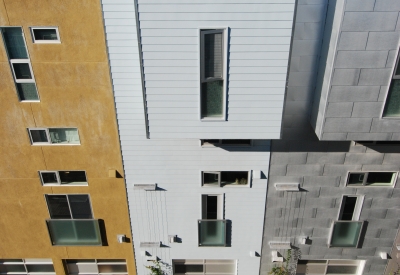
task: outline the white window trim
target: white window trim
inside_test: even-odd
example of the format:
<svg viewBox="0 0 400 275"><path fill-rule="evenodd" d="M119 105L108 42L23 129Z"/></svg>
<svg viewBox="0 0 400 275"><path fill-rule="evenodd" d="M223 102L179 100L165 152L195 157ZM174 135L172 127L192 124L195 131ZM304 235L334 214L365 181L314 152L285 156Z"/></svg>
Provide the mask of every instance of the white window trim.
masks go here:
<svg viewBox="0 0 400 275"><path fill-rule="evenodd" d="M29 272L28 269L27 265L43 265L47 266L49 265L53 266L53 270L54 269L54 265L52 259L44 258L36 258L31 259L27 258L28 259L16 259L21 261L22 262L6 261L10 259L3 259L3 263L0 264L0 266L8 266L6 265L13 266L24 266L25 270L25 273L24 271L14 272L8 272L10 273L29 274L37 274L38 272ZM39 272L41 273L47 274L49 275L56 274L55 270L54 272Z"/></svg>
<svg viewBox="0 0 400 275"><path fill-rule="evenodd" d="M38 171L41 182L43 186L88 186L87 176L86 171L82 170L42 170L40 171ZM63 172L66 171L71 171L71 172L75 171L84 172L85 174L86 180L86 184L62 184L61 181L60 177L59 172ZM43 180L42 173L54 173L56 174L57 182L59 183L53 183L45 184Z"/></svg>
<svg viewBox="0 0 400 275"><path fill-rule="evenodd" d="M391 72L390 78L388 81L386 94L384 102L382 105L380 118L383 119L399 119L400 117L400 116L396 117L391 116L393 117L384 116L384 114L388 98L389 98L389 94L391 85L393 79L400 79L400 76L396 76L394 75L398 66L400 66L400 45L398 45L397 50L397 52L394 65Z"/></svg>
<svg viewBox="0 0 400 275"><path fill-rule="evenodd" d="M314 263L310 265L315 266L325 266L325 271L321 274L325 275L329 266L357 266L357 273L356 271L355 275L362 275L365 265L366 260L360 260L334 259L300 259L303 260L309 260L307 261L314 260L321 260L326 262L324 263ZM341 261L340 263L330 262L332 261ZM356 264L351 262L356 261L359 262ZM348 261L348 263L345 262Z"/></svg>
<svg viewBox="0 0 400 275"><path fill-rule="evenodd" d="M200 173L201 183L200 181L201 187L208 188L231 188L229 187L236 188L249 188L250 186L251 181L252 177L252 170L223 170L219 171L201 171ZM223 186L221 186L221 173L223 172L246 172L248 173L247 180L247 184L242 184L244 185L238 184L230 184ZM204 173L207 173L218 174L218 187L217 185L213 186L210 186L204 185Z"/></svg>
<svg viewBox="0 0 400 275"><path fill-rule="evenodd" d="M89 199L89 206L90 204L92 218L90 219L79 219L82 220L94 220L95 218L94 211L93 213L92 200L90 194L75 193L67 194L58 194L53 193L49 194L44 194L44 198L46 203L47 208L50 219L52 219L51 216L51 215L48 202L47 200L47 196L57 196L55 195L62 196L60 195L66 196L71 218L67 220L75 220L72 216L72 212L68 196L73 195L87 195ZM54 220L56 220L55 218Z"/></svg>
<svg viewBox="0 0 400 275"><path fill-rule="evenodd" d="M122 261L120 262L115 262L113 261L105 262L110 259L67 259L62 261L64 262L64 263L67 268L67 270L66 275L81 274L81 271L80 273L76 273L71 271L70 268L75 265L78 266L96 266L98 273L86 272L94 275L99 274L128 274L128 270L127 272L112 272L108 273L100 272L99 270L99 266L104 265L123 265L127 268L127 264L125 259L117 259ZM93 260L93 262L78 262L81 260ZM73 261L78 261L75 263L67 262L72 260Z"/></svg>
<svg viewBox="0 0 400 275"><path fill-rule="evenodd" d="M35 83L35 80L31 64L29 59L11 59L10 62L11 68L15 82L18 83ZM32 78L30 79L17 79L15 73L13 64L28 64Z"/></svg>
<svg viewBox="0 0 400 275"><path fill-rule="evenodd" d="M60 44L61 42L58 27L52 26L33 26L35 27L30 27L31 36L32 38L32 42L36 44ZM36 30L37 29L53 29L56 31L57 39L58 40L36 40L34 34L34 30Z"/></svg>
<svg viewBox="0 0 400 275"><path fill-rule="evenodd" d="M208 194L201 194L200 199L200 214L201 220L208 220L208 218L203 218L203 214L204 210L203 207L207 207L203 205L203 198L206 196L216 196L217 198L217 219L214 220L224 220L224 199L225 195L220 193L218 194L206 193Z"/></svg>
<svg viewBox="0 0 400 275"><path fill-rule="evenodd" d="M210 26L205 27L199 27L198 31L199 67L199 97L198 95L199 101L198 107L199 111L199 117L200 121L226 121L227 113L227 84L228 76L227 71L228 59L227 61L228 53L228 34L229 28L226 26L220 26L216 27ZM223 70L222 74L223 86L223 98L222 117L202 117L201 106L201 91L203 72L202 74L203 66L203 61L202 56L204 56L202 53L202 32L207 30L214 31L223 31Z"/></svg>
<svg viewBox="0 0 400 275"><path fill-rule="evenodd" d="M362 209L363 203L365 196L363 195L354 195L351 194L347 195L342 195L341 204L340 202L338 217L337 215L337 220L340 221L341 219L342 214L344 205L343 203L344 201L344 197L356 197L357 199L353 214L352 220L350 221L359 221L360 216Z"/></svg>
<svg viewBox="0 0 400 275"><path fill-rule="evenodd" d="M394 188L394 187L396 184L398 178L399 172L391 171L349 171L347 174L346 183L346 187L355 188ZM367 186L366 181L368 177L368 173L393 173L392 184L390 185L368 185ZM363 173L367 174L364 177L364 181L362 185L357 185L351 184L349 185L350 174L352 174L353 173L359 173L359 174Z"/></svg>
<svg viewBox="0 0 400 275"><path fill-rule="evenodd" d="M41 146L46 145L50 145L55 146L53 145L60 146L74 146L81 145L80 136L78 128L73 126L71 127L61 127L41 128L28 128L28 134L30 139L31 145L35 146L37 145ZM49 132L49 129L76 129L78 133L79 139L79 143L52 143L51 140ZM49 142L33 142L33 140L31 134L31 130L45 130L48 141Z"/></svg>
<svg viewBox="0 0 400 275"><path fill-rule="evenodd" d="M335 220L337 221L332 221L330 229L329 237L328 238L328 247L332 247L331 243L332 241L334 226L336 222L342 222L357 223L361 223L361 230L357 240L356 246L352 247L344 246L333 246L340 248L340 247L345 248L352 248L357 249L359 245L361 236L363 231L364 225L364 221L347 221Z"/></svg>

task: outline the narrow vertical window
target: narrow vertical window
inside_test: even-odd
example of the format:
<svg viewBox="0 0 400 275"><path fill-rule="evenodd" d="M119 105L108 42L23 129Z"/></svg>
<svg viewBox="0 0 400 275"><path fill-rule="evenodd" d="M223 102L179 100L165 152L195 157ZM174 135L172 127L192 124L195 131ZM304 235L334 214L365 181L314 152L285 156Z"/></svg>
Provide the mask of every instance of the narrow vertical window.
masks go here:
<svg viewBox="0 0 400 275"><path fill-rule="evenodd" d="M201 82L201 119L214 118L221 119L225 118L225 85L226 85L224 77L225 71L225 43L224 30L200 30L200 56L201 62L200 66L201 68L200 72Z"/></svg>
<svg viewBox="0 0 400 275"><path fill-rule="evenodd" d="M392 79L389 88L389 90L385 105L385 107L383 115L385 117L400 117L400 66L399 62L400 54L398 53L397 59L393 73Z"/></svg>
<svg viewBox="0 0 400 275"><path fill-rule="evenodd" d="M38 95L35 82L31 65L26 46L25 41L21 27L3 27L1 31L4 43L8 56L16 88L20 101L39 101Z"/></svg>

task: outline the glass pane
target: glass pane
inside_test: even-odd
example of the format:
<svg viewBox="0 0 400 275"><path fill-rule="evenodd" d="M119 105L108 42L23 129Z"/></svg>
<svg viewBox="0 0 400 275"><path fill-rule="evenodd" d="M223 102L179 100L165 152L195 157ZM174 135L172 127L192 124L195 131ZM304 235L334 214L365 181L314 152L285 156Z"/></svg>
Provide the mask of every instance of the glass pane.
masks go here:
<svg viewBox="0 0 400 275"><path fill-rule="evenodd" d="M50 136L52 144L53 143L62 143L75 144L79 144L80 142L78 132L76 128L50 128L49 131Z"/></svg>
<svg viewBox="0 0 400 275"><path fill-rule="evenodd" d="M356 274L357 270L357 266L328 266L326 274Z"/></svg>
<svg viewBox="0 0 400 275"><path fill-rule="evenodd" d="M35 40L57 40L57 33L55 29L34 29L33 31Z"/></svg>
<svg viewBox="0 0 400 275"><path fill-rule="evenodd" d="M87 181L85 171L59 171L60 181L61 179L61 184L87 184Z"/></svg>
<svg viewBox="0 0 400 275"><path fill-rule="evenodd" d="M361 230L362 224L362 222L335 222L331 241L331 246L336 247L356 247Z"/></svg>
<svg viewBox="0 0 400 275"><path fill-rule="evenodd" d="M70 261L67 262L67 266L69 274L77 274L75 273L84 274L98 274L98 269L96 264L94 260L76 260L75 263L71 263Z"/></svg>
<svg viewBox="0 0 400 275"><path fill-rule="evenodd" d="M235 274L235 269L236 271L235 265L231 264L206 264L205 267L206 274Z"/></svg>
<svg viewBox="0 0 400 275"><path fill-rule="evenodd" d="M220 220L210 221L202 220L200 221L199 222L199 246L225 246L226 242L226 224L224 220Z"/></svg>
<svg viewBox="0 0 400 275"><path fill-rule="evenodd" d="M251 144L251 140L249 139L239 140L241 139L224 139L220 142L224 145L249 145Z"/></svg>
<svg viewBox="0 0 400 275"><path fill-rule="evenodd" d="M387 98L386 103L384 114L384 116L389 117L395 117L400 116L400 79L393 79L390 86L389 94Z"/></svg>
<svg viewBox="0 0 400 275"><path fill-rule="evenodd" d="M126 265L108 265L104 264L102 265L98 265L99 273L127 273L127 270Z"/></svg>
<svg viewBox="0 0 400 275"><path fill-rule="evenodd" d="M23 263L22 259L0 259L0 264L9 263Z"/></svg>
<svg viewBox="0 0 400 275"><path fill-rule="evenodd" d="M223 53L222 49L223 45L223 37L222 33L215 33L211 34L204 34L204 66L205 66L204 70L205 78L210 78L208 77L217 78L222 78L223 66Z"/></svg>
<svg viewBox="0 0 400 275"><path fill-rule="evenodd" d="M23 264L9 264L5 265L4 264L0 265L0 273L4 274L14 272L20 272L24 273L26 272L25 267Z"/></svg>
<svg viewBox="0 0 400 275"><path fill-rule="evenodd" d="M50 214L51 219L70 219L71 217L69 208L66 195L46 195L47 202Z"/></svg>
<svg viewBox="0 0 400 275"><path fill-rule="evenodd" d="M367 183L365 184L369 185L378 186L390 186L393 184L394 176L395 178L395 173L387 172L371 172L368 174Z"/></svg>
<svg viewBox="0 0 400 275"><path fill-rule="evenodd" d="M100 232L99 225L97 220L47 220L49 231L52 241L54 245L101 245L101 237Z"/></svg>
<svg viewBox="0 0 400 275"><path fill-rule="evenodd" d="M222 117L223 113L223 81L213 81L209 82L202 83L201 99L202 109L202 117Z"/></svg>
<svg viewBox="0 0 400 275"><path fill-rule="evenodd" d="M348 184L351 185L362 185L363 183L364 178L365 174L366 173L352 173L349 175Z"/></svg>
<svg viewBox="0 0 400 275"><path fill-rule="evenodd" d="M28 63L12 63L13 68L15 73L15 77L17 80L20 79L32 79L32 77L30 67Z"/></svg>
<svg viewBox="0 0 400 275"><path fill-rule="evenodd" d="M202 207L206 207L206 219L217 219L218 213L218 196L207 195L206 198L206 205L204 206Z"/></svg>
<svg viewBox="0 0 400 275"><path fill-rule="evenodd" d="M219 186L219 182L218 177L219 179L219 173L210 173L204 172L203 175L203 185Z"/></svg>
<svg viewBox="0 0 400 275"><path fill-rule="evenodd" d="M39 100L36 87L35 83L16 83L16 85L19 97L21 101L24 100Z"/></svg>
<svg viewBox="0 0 400 275"><path fill-rule="evenodd" d="M26 265L28 272L34 273L43 272L55 272L53 265L47 265L39 264L33 265L35 264L28 264L30 265Z"/></svg>
<svg viewBox="0 0 400 275"><path fill-rule="evenodd" d="M28 56L25 44L23 35L22 30L20 27L12 27L8 28L2 28L4 41L6 46L9 58L10 59L28 59Z"/></svg>
<svg viewBox="0 0 400 275"><path fill-rule="evenodd" d="M44 143L48 142L47 135L45 130L30 130L29 129L32 140L32 143Z"/></svg>
<svg viewBox="0 0 400 275"><path fill-rule="evenodd" d="M41 172L41 175L43 184L56 184L58 183L57 179L56 174L55 172Z"/></svg>
<svg viewBox="0 0 400 275"><path fill-rule="evenodd" d="M340 220L346 220L351 221L353 217L354 212L357 200L357 197L345 196L343 197L342 208L342 214Z"/></svg>
<svg viewBox="0 0 400 275"><path fill-rule="evenodd" d="M175 273L183 274L188 273L203 273L203 265L201 264L195 265L197 264L188 265L190 264L175 264Z"/></svg>
<svg viewBox="0 0 400 275"><path fill-rule="evenodd" d="M90 200L88 195L68 195L68 197L70 204L73 219L92 219Z"/></svg>
<svg viewBox="0 0 400 275"><path fill-rule="evenodd" d="M246 185L248 182L248 172L246 171L224 171L226 172L221 172L221 186L228 185Z"/></svg>

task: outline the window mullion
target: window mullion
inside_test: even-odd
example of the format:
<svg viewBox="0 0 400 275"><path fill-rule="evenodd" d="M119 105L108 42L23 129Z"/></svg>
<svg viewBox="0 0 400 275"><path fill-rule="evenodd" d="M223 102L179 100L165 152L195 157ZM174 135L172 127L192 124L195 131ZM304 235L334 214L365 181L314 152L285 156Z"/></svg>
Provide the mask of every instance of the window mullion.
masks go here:
<svg viewBox="0 0 400 275"><path fill-rule="evenodd" d="M70 196L66 195L68 205L70 213L70 215L71 219L75 218L72 216L72 212L70 204L69 197Z"/></svg>

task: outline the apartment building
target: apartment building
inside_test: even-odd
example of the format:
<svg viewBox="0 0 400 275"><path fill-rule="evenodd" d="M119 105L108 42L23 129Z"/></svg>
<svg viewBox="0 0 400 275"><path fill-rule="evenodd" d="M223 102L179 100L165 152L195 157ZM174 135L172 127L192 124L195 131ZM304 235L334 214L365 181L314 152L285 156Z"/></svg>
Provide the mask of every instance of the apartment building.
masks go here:
<svg viewBox="0 0 400 275"><path fill-rule="evenodd" d="M0 274L136 274L123 170L103 24L101 6L98 1L31 1L1 0L0 5L0 37L1 117L0 129L2 142L0 149L0 209Z"/></svg>

